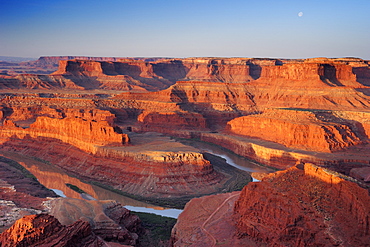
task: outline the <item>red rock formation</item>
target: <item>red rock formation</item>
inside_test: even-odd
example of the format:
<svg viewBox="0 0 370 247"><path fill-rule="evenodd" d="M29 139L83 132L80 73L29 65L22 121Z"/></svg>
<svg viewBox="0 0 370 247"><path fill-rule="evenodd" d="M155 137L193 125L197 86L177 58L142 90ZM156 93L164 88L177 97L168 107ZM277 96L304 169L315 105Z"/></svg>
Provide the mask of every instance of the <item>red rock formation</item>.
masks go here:
<svg viewBox="0 0 370 247"><path fill-rule="evenodd" d="M166 133L166 129L169 127L165 123L171 123L171 129L175 128L180 130L186 128L195 129L193 128L200 129L206 129L206 122L204 118L201 114L182 111L182 112L178 111L174 112L170 111L155 112L147 111L142 112L137 118L138 122L142 123L141 130L152 131L157 131L162 133Z"/></svg>
<svg viewBox="0 0 370 247"><path fill-rule="evenodd" d="M100 201L90 200L92 201L67 198L60 198L50 202L51 211L48 213L58 219L61 224L66 225L70 225L82 219L90 223L93 233L106 241L113 241L134 246L137 244L138 234L143 231L139 217L135 215L118 203L113 201Z"/></svg>
<svg viewBox="0 0 370 247"><path fill-rule="evenodd" d="M207 196L199 198L195 198L188 202L184 210L179 216L177 222L172 230L171 239L171 246L226 246L224 247L232 246L236 247L247 246L256 246L255 242L248 239L240 239L235 236L236 230L237 230L232 216L233 216L234 203L238 198L241 192L232 192L234 193L229 193Z"/></svg>
<svg viewBox="0 0 370 247"><path fill-rule="evenodd" d="M181 197L185 194L200 195L217 191L221 188L228 179L222 174L214 170L209 161L205 160L202 154L194 152L173 152L147 151L146 155L142 148L140 152L129 152L111 147L97 149L97 153L94 155L84 152L68 144L56 141L56 139L41 138L35 139L27 137L23 139L12 138L2 144L2 150L16 151L29 156L38 157L58 166L79 177L100 182L125 192L146 197ZM159 145L154 142L147 145ZM169 149L174 148L168 145ZM133 150L137 147L132 146Z"/></svg>
<svg viewBox="0 0 370 247"><path fill-rule="evenodd" d="M332 245L355 246L367 246L370 241L369 227L370 223L370 198L368 190L361 188L355 183L340 177L339 175L306 163L304 169L299 166L267 176L259 183L252 183L245 187L235 205L235 215L237 219L238 237L251 239L261 244L265 244L277 246L316 246L320 245L327 246Z"/></svg>
<svg viewBox="0 0 370 247"><path fill-rule="evenodd" d="M35 122L30 125L29 128L25 129L18 127L10 120L4 120L3 126L1 127L2 131L0 135L5 138L15 136L22 138L27 135L35 137L49 137L58 139L76 146L91 153L94 149L93 145L107 146L111 145L120 146L129 142L129 138L127 134L123 134L119 127L113 127L114 115L106 111L96 110L69 109L61 110L53 109L45 107L37 108L26 108L24 109L15 107L9 119L23 120L32 119L38 115L48 115L37 117Z"/></svg>
<svg viewBox="0 0 370 247"><path fill-rule="evenodd" d="M300 160L317 161L320 165L334 158L334 163L351 161L344 170L348 173L356 161L367 162L368 158L354 148L348 158L328 156L302 151L337 152L368 143L369 125L365 117L357 117L360 113L365 116L370 104L370 100L365 87L353 68L363 67L368 69L368 62L360 59L327 59L323 58L303 60L252 59L242 58L223 59L219 58L190 58L188 59L165 59L158 61L140 61L129 59L118 61L106 61L74 60L61 62L60 71L54 75L72 80L84 88L100 88L103 78L124 77L145 84L149 87L164 88L179 79L192 79L213 80L218 82L181 81L160 92L134 93L124 93L115 97L109 98L110 93L103 97L89 93L76 96L64 94L63 98L52 98L63 94L43 95L46 99L39 99L38 95L18 94L2 97L1 102L6 109L23 109L51 105L64 117L68 117L61 108L94 108L107 109L118 114L117 123L132 130L148 131L152 130L184 137L198 136L233 150L238 153L267 164L282 168L294 164ZM266 112L266 108L283 108L309 110L315 113L316 119L306 115L295 114L296 119L292 119L278 110L275 117L266 116L266 113L248 116L252 114ZM283 146L257 140L252 142L242 138L236 139L224 130L227 122L233 119L232 126L239 128L237 134L246 134L283 144L297 150L291 150ZM123 154L113 149L97 149L91 146L76 142L75 145L97 155L122 158ZM4 111L3 115L12 120L24 118L33 111L14 110L14 115ZM261 123L273 125L278 123L281 127L276 129L268 126L269 132L255 132L261 130ZM218 136L207 133L196 134L196 131L208 130L221 132ZM241 119L252 119L245 126L254 125L250 128L242 127ZM317 114L313 109L331 110L332 112ZM51 111L43 116L56 118ZM174 127L162 123L168 121L174 122ZM294 129L296 133L288 134L283 133ZM43 115L40 110L35 116ZM18 121L19 126L27 126ZM324 119L330 115L329 120Z"/></svg>
<svg viewBox="0 0 370 247"><path fill-rule="evenodd" d="M369 191L361 187L349 178L307 163L286 170L268 175L260 182L250 183L241 192L215 195L193 199L187 204L184 210L179 216L178 221L172 231L172 246L192 245L203 246L338 246L368 246L370 239L370 198Z"/></svg>
<svg viewBox="0 0 370 247"><path fill-rule="evenodd" d="M59 119L44 117L38 117L34 123L30 125L30 132L38 131L37 136L51 137L62 140L62 141L73 144L78 147L79 146L73 143L85 142L100 146L113 145L117 146L129 143L129 138L127 134L118 133L108 122L104 121L87 120L78 118L68 118Z"/></svg>
<svg viewBox="0 0 370 247"><path fill-rule="evenodd" d="M279 143L289 147L293 148L323 152L330 152L343 149L349 146L360 144L361 140L353 130L354 128L350 123L335 117L332 114L324 112L318 112L287 110L278 110L276 109L267 111L261 114L251 115L233 119L228 123L228 127L231 132L236 134L255 137Z"/></svg>
<svg viewBox="0 0 370 247"><path fill-rule="evenodd" d="M91 228L88 222L78 221L73 224L68 226L64 226L59 223L59 221L52 216L45 214L38 215L30 215L18 220L11 228L0 234L0 240L1 246L43 246L99 246L105 243L95 235L91 230Z"/></svg>
<svg viewBox="0 0 370 247"><path fill-rule="evenodd" d="M306 87L317 87L340 86L361 87L368 84L368 64L364 60L329 59L287 60L239 58L197 58L175 59L164 59L156 61L147 59L128 59L106 58L76 57L65 57L51 58L40 58L39 64L45 66L60 59L60 64L58 70L48 77L40 77L28 75L22 78L4 78L0 80L2 88L15 88L19 87L36 88L47 88L54 87L61 88L92 89L97 88L127 90L141 90L145 88L149 90L163 89L179 80L193 80L227 82L249 82L259 78L260 83L265 84L278 83L282 85L298 85L304 83ZM94 80L87 81L85 77L94 77ZM11 86L15 83L16 87Z"/></svg>
<svg viewBox="0 0 370 247"><path fill-rule="evenodd" d="M278 66L262 66L261 74L259 81L263 82L278 83L284 86L295 86L301 87L303 82L306 87L315 87L340 86L348 86L361 87L361 83L356 83L356 75L352 72L352 68L350 65L335 63L329 60L327 61L308 61L304 63L291 63Z"/></svg>

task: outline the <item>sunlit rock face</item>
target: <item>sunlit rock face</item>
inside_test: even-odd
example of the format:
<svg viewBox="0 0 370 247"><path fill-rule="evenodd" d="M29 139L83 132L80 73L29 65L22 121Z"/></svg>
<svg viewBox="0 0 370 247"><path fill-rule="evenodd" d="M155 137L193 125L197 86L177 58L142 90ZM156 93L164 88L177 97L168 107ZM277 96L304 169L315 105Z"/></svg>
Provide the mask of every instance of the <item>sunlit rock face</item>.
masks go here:
<svg viewBox="0 0 370 247"><path fill-rule="evenodd" d="M45 214L40 214L38 215L29 215L20 219L10 228L0 235L0 243L4 246L82 246L95 246L104 244L104 242L93 233L88 222L80 220L68 226L64 226L56 219L52 216Z"/></svg>
<svg viewBox="0 0 370 247"><path fill-rule="evenodd" d="M298 246L336 245L353 246L366 246L370 240L369 230L370 202L369 192L347 178L343 178L337 174L310 164L296 166L284 171L272 174L263 179L261 183L253 183L245 187L235 205L234 217L236 217L237 233L239 237L252 239L258 243L281 245L287 246L291 245Z"/></svg>
<svg viewBox="0 0 370 247"><path fill-rule="evenodd" d="M181 246L195 244L199 246L333 246L339 245L348 246L367 246L370 240L369 230L370 202L370 196L368 190L361 187L352 179L337 173L307 163L265 176L261 182L250 183L240 192L197 198L190 201L186 206L172 232L172 246Z"/></svg>
<svg viewBox="0 0 370 247"><path fill-rule="evenodd" d="M330 152L340 150L350 146L357 145L362 143L360 136L363 133L355 132L355 124L335 116L332 113L323 111L311 111L281 110L275 109L266 111L261 114L256 114L233 119L228 123L228 127L232 133L248 136L257 137L262 139L280 143L288 147L306 150L310 150L322 152ZM359 127L362 124L358 123Z"/></svg>
<svg viewBox="0 0 370 247"><path fill-rule="evenodd" d="M370 71L367 61L353 58L335 59L320 58L316 59L296 60L241 58L196 58L174 59L128 59L106 58L74 57L49 58L45 57L34 63L49 70L59 61L59 68L50 75L37 75L27 74L14 76L4 75L0 77L0 88L12 88L46 89L63 88L83 90L98 89L112 90L155 91L164 89L178 81L184 80L232 83L244 83L256 80L264 84L295 85L309 87L324 87L339 86L358 87L369 86Z"/></svg>

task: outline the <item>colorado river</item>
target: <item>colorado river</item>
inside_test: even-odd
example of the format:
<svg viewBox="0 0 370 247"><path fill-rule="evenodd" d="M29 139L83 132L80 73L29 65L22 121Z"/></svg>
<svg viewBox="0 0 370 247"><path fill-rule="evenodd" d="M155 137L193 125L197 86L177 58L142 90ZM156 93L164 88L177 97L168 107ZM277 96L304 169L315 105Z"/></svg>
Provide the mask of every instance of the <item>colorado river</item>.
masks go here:
<svg viewBox="0 0 370 247"><path fill-rule="evenodd" d="M128 209L135 212L145 212L173 218L177 218L182 211L182 210L160 207L126 197L119 194L88 183L86 183L75 177L70 176L60 168L46 163L30 157L18 154L4 152L5 156L18 162L36 177L41 184L55 192L60 196L63 197L92 200L113 200L117 201L123 205ZM271 172L268 168L262 167L244 158L210 144L191 141L186 141L186 143L199 149L203 152L207 152L225 159L228 164L245 171L250 172ZM86 192L81 194L73 190L65 184L71 184Z"/></svg>
<svg viewBox="0 0 370 247"><path fill-rule="evenodd" d="M206 152L222 158L225 159L226 163L238 169L252 173L252 172L259 173L270 173L275 171L265 166L261 166L251 160L248 159L244 157L242 157L230 151L224 149L213 144L188 140L180 140L185 144L190 145L199 149L203 152ZM253 178L253 181L259 181L257 180Z"/></svg>

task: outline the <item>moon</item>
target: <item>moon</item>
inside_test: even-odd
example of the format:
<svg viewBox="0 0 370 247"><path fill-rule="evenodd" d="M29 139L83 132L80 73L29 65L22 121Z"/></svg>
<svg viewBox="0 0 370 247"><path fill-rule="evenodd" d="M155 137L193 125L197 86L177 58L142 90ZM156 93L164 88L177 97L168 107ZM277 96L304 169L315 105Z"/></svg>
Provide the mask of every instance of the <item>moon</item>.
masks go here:
<svg viewBox="0 0 370 247"><path fill-rule="evenodd" d="M303 12L299 12L298 15L298 17L302 17L303 16Z"/></svg>

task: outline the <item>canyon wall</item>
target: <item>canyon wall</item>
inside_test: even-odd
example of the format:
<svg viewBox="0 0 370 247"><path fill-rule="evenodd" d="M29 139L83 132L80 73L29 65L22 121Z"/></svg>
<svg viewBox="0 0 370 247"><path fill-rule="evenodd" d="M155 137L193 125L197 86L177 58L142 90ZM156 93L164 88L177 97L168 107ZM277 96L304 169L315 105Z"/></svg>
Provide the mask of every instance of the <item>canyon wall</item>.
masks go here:
<svg viewBox="0 0 370 247"><path fill-rule="evenodd" d="M159 152L143 149L146 146L138 148L145 153L133 152L126 154L119 149L112 147L101 149L94 155L85 152L71 145L48 138L32 138L28 137L23 139L12 138L2 144L2 150L13 152L28 156L37 157L61 168L69 173L86 180L91 180L107 186L133 195L137 195L146 198L155 198L156 201L160 198L180 198L184 196L192 196L218 192L230 178L224 174L215 171L210 162L204 159L203 155L199 153L179 152ZM156 144L152 143L149 146Z"/></svg>
<svg viewBox="0 0 370 247"><path fill-rule="evenodd" d="M335 246L367 246L370 240L369 226L370 222L370 198L369 191L359 186L353 179L331 171L322 169L314 165L307 163L295 166L283 171L270 174L259 182L250 183L240 192L208 196L191 200L180 215L176 224L172 231L172 246L181 246L195 244L199 246Z"/></svg>
<svg viewBox="0 0 370 247"><path fill-rule="evenodd" d="M335 118L330 112L285 110L274 109L266 111L260 114L245 116L231 120L228 124L228 128L231 132L236 134L255 137L279 143L289 147L293 148L323 152L331 152L343 149L350 146L361 144L362 142L358 134L353 130L354 126L343 119Z"/></svg>
<svg viewBox="0 0 370 247"><path fill-rule="evenodd" d="M38 215L32 215L26 216L20 219L10 228L1 234L0 235L0 243L4 246L72 246L97 246L107 244L95 235L91 230L90 223L80 220L68 226L64 226L56 219L52 216L45 214L40 214Z"/></svg>
<svg viewBox="0 0 370 247"><path fill-rule="evenodd" d="M0 85L1 89L10 88L63 88L88 90L97 89L133 91L144 90L156 91L166 88L180 80L192 81L238 83L247 83L256 80L261 84L270 85L293 86L291 85L310 87L331 87L342 86L354 88L369 86L369 67L368 62L360 59L318 59L296 60L241 58L187 58L183 59L107 58L73 57L50 58L45 57L39 59L38 63L45 66L53 63L60 58L59 68L49 76L37 76L28 74L14 77L5 75L0 78Z"/></svg>
<svg viewBox="0 0 370 247"><path fill-rule="evenodd" d="M154 61L127 59L110 61L72 60L61 61L59 70L50 76L62 77L73 81L83 88L103 90L97 93L87 90L68 93L39 94L25 93L4 93L1 100L3 118L15 121L20 127L28 127L26 121L36 121L30 128L18 131L27 131L41 129L55 128L52 119L47 127L42 120L49 118L62 119L68 125L75 121L80 121L81 130L90 126L76 113L67 114L64 108L91 109L98 108L114 113L117 117L109 122L109 126L120 125L121 130L138 132L155 131L183 137L200 136L202 140L206 140L228 148L242 155L256 160L262 163L282 168L293 165L298 161L309 161L324 165L333 160L332 165L345 162L350 162L347 168L339 167L348 174L350 169L368 165L368 160L365 156L369 139L369 125L366 115L370 106L370 99L367 92L368 88L359 78L366 78L366 73L357 73L355 68L369 68L368 61L353 58L333 59L322 58L301 60L237 58L189 58L185 59L163 59ZM118 159L132 158L147 161L181 160L180 156L172 155L163 155L156 152L141 154L123 149L118 151L114 148L97 148L93 145L75 141L75 145L93 154ZM138 86L150 90L166 89L153 92L135 92L113 93L101 87L103 78L132 78ZM110 145L102 140L96 140L96 144ZM77 115L79 120L68 119ZM96 122L90 125L100 128ZM344 151L350 153L344 158ZM324 153L334 153L330 157ZM354 166L357 161L362 165ZM56 137L49 134L44 137ZM105 139L111 139L108 134Z"/></svg>
<svg viewBox="0 0 370 247"><path fill-rule="evenodd" d="M285 171L275 173L263 179L261 183L254 183L245 187L235 205L234 215L237 219L238 237L252 239L260 244L279 245L309 246L326 245L366 246L370 240L369 235L370 198L368 190L361 188L355 183L327 170L323 170L311 164L291 168Z"/></svg>
<svg viewBox="0 0 370 247"><path fill-rule="evenodd" d="M148 197L153 196L180 196L184 194L203 194L212 191L218 191L229 178L223 174L215 171L209 161L205 159L199 150L175 143L165 138L165 140L143 136L146 141L136 138L131 145L129 136L123 133L119 127L113 125L115 116L107 111L92 109L64 109L41 107L23 109L15 108L6 109L16 115L10 114L3 122L0 133L3 150L16 150L30 156L36 156L59 166L79 176L95 180L124 191L130 193ZM18 127L14 121L21 123L31 123L27 126ZM199 188L199 184L205 184L209 186ZM43 116L38 116L41 112Z"/></svg>
<svg viewBox="0 0 370 247"><path fill-rule="evenodd" d="M96 146L118 146L129 143L129 138L127 134L118 133L120 129L115 128L105 121L100 121L88 120L80 118L54 118L39 116L35 122L31 124L29 128L23 129L22 127L18 127L12 120L4 120L0 135L3 139L2 142L6 142L10 138L17 138L22 139L27 136L35 138L39 137L54 138L73 145L88 152L94 152Z"/></svg>

